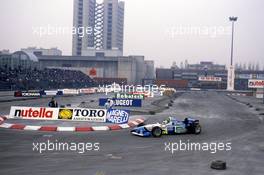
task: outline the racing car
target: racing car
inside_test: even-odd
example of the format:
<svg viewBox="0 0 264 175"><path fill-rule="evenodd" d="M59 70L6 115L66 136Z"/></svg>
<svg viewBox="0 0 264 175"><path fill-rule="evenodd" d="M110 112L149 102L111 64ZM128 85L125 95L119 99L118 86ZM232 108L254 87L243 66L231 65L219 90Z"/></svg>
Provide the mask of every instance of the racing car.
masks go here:
<svg viewBox="0 0 264 175"><path fill-rule="evenodd" d="M190 118L186 118L182 121L180 121L172 117L170 117L166 119L161 123L152 124L142 125L137 127L131 130L131 134L139 136L144 137L154 136L152 137L160 137L163 135L183 134L185 133L196 134L200 134L201 132L201 126L199 122L199 120L197 120Z"/></svg>

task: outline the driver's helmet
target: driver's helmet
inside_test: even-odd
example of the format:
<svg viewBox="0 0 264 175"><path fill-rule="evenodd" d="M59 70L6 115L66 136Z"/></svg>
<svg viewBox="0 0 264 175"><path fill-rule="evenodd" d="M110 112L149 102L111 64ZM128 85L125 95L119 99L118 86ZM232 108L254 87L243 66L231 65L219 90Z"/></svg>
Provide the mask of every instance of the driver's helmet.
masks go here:
<svg viewBox="0 0 264 175"><path fill-rule="evenodd" d="M171 122L171 117L169 117L163 121L162 124L167 124Z"/></svg>

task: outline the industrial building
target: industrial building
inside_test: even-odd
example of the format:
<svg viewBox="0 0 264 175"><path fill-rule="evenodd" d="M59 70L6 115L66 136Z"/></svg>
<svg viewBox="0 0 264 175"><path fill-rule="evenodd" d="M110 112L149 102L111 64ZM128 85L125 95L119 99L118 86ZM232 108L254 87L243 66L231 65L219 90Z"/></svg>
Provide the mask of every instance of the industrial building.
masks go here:
<svg viewBox="0 0 264 175"><path fill-rule="evenodd" d="M200 64L188 65L187 68L182 69L166 68L168 69L162 68L156 68L156 84L165 84L172 87L185 89L188 88L193 88L216 89L227 89L227 71L224 65L213 64L213 62L201 62ZM264 79L264 71L250 70L235 70L235 90L248 90L248 79Z"/></svg>

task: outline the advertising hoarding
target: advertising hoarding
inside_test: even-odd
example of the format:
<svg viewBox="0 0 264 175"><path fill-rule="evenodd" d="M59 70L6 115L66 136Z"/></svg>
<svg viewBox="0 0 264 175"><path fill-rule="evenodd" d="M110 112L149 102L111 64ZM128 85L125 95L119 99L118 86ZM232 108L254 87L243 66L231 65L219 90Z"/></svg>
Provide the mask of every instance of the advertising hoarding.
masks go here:
<svg viewBox="0 0 264 175"><path fill-rule="evenodd" d="M201 76L197 79L200 81L204 81L217 82L221 82L222 80L222 78L221 77L207 76Z"/></svg>
<svg viewBox="0 0 264 175"><path fill-rule="evenodd" d="M263 80L252 79L248 80L248 87L251 88L257 88L262 89L264 86L264 80Z"/></svg>
<svg viewBox="0 0 264 175"><path fill-rule="evenodd" d="M112 99L114 103L114 106L125 107L141 107L142 105L142 100L140 99ZM106 98L103 98L99 99L99 106L105 106L106 102L107 104L108 99Z"/></svg>

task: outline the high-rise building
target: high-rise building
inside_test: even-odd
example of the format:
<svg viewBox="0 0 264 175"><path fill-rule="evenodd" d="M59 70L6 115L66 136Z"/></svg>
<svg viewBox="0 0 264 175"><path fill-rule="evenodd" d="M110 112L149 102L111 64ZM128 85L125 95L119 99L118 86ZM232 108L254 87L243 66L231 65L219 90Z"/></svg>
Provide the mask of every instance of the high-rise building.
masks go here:
<svg viewBox="0 0 264 175"><path fill-rule="evenodd" d="M123 41L124 19L124 2L117 0L105 0L102 2L98 2L95 0L74 0L74 14L73 25L76 30L77 28L79 32L77 34L73 34L72 49L72 54L76 56L76 55L89 56L95 55L96 52L103 52L107 55L112 56L119 56L123 55Z"/></svg>

